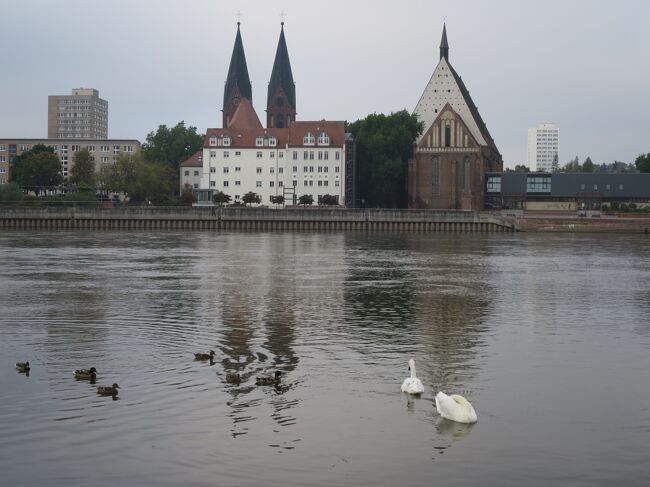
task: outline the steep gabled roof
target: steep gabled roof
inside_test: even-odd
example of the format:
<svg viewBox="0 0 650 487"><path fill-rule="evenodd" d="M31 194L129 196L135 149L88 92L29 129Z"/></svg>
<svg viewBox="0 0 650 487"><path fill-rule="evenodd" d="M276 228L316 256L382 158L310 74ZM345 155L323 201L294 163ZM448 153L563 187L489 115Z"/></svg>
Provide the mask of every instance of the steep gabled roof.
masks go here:
<svg viewBox="0 0 650 487"><path fill-rule="evenodd" d="M282 88L292 107L296 108L295 91L295 83L293 77L283 27L284 23L282 23L281 31L268 89L267 105L270 106L273 102L273 98L277 92L278 88Z"/></svg>
<svg viewBox="0 0 650 487"><path fill-rule="evenodd" d="M237 88L242 96L252 101L252 88L249 76L240 30L238 21L237 32L232 54L224 92L224 106L225 106L232 91Z"/></svg>
<svg viewBox="0 0 650 487"><path fill-rule="evenodd" d="M200 150L196 152L191 156L191 157L184 161L179 165L182 167L200 167L203 165L202 160L203 156L203 152L204 151Z"/></svg>
<svg viewBox="0 0 650 487"><path fill-rule="evenodd" d="M229 127L241 129L261 129L262 125L250 101L246 98L242 98L230 122Z"/></svg>

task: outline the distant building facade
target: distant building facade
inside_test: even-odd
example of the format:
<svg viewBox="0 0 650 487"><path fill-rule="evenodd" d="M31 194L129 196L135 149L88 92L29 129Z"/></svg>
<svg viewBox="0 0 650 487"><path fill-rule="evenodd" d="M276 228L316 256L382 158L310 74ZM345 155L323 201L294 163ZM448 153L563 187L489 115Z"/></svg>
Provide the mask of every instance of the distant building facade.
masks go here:
<svg viewBox="0 0 650 487"><path fill-rule="evenodd" d="M449 48L445 26L442 34L439 62L414 111L424 126L424 131L416 142L413 159L408 162L408 208L480 210L484 207L485 172L497 172L502 170L502 158L463 81L449 62Z"/></svg>
<svg viewBox="0 0 650 487"><path fill-rule="evenodd" d="M182 189L187 183L194 189L200 204L211 202L215 192L223 192L231 196L233 203L240 202L246 193L253 192L260 196L262 204L270 204L273 197L284 196L286 204L296 204L301 195L311 195L316 204L324 195L331 195L343 206L346 202L346 139L343 121L296 121L296 93L284 31L283 22L268 89L266 116L267 128L264 128L252 104L252 93L239 24L225 85L223 107L223 128L207 128L201 159L202 166L198 168L199 156L195 155L180 165Z"/></svg>
<svg viewBox="0 0 650 487"><path fill-rule="evenodd" d="M203 173L203 150L201 149L195 153L189 158L180 164L180 188L181 192L188 187L193 190L197 190L199 189Z"/></svg>
<svg viewBox="0 0 650 487"><path fill-rule="evenodd" d="M554 211L594 210L600 208L602 204L614 202L625 203L650 204L650 174L594 173L529 173L508 172L504 173L486 173L485 204L486 209L516 209Z"/></svg>
<svg viewBox="0 0 650 487"><path fill-rule="evenodd" d="M51 139L0 139L0 168L4 167L7 172L0 171L0 180L6 177L5 183L9 181L11 167L15 158L39 144L52 147L62 163L62 176L67 179L74 164L74 154L80 150L87 149L95 162L96 172L103 165L116 162L121 154L134 154L140 150L141 146L139 140L128 139Z"/></svg>
<svg viewBox="0 0 650 487"><path fill-rule="evenodd" d="M70 95L54 95L48 97L48 138L53 139L108 139L108 102L100 98L98 90L83 88L75 88Z"/></svg>
<svg viewBox="0 0 650 487"><path fill-rule="evenodd" d="M551 123L545 123L528 129L527 154L528 152L527 163L528 167L531 172L551 172L557 169L559 162L559 128L555 125Z"/></svg>

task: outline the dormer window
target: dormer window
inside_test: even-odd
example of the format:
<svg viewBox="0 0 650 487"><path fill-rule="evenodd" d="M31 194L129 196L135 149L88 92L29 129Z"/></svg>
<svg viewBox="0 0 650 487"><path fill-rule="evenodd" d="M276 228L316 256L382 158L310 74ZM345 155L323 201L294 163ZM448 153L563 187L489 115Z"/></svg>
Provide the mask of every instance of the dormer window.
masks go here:
<svg viewBox="0 0 650 487"><path fill-rule="evenodd" d="M303 145L314 145L315 141L315 137L314 136L311 132L308 132L304 135L303 140Z"/></svg>
<svg viewBox="0 0 650 487"><path fill-rule="evenodd" d="M257 136L256 139L256 146L259 147L263 146L264 142L264 138L261 136Z"/></svg>
<svg viewBox="0 0 650 487"><path fill-rule="evenodd" d="M273 147L277 146L277 139L274 137L270 137L269 140L269 146Z"/></svg>
<svg viewBox="0 0 650 487"><path fill-rule="evenodd" d="M229 136L224 136L223 139L223 145L226 146L230 146L231 144L231 140Z"/></svg>
<svg viewBox="0 0 650 487"><path fill-rule="evenodd" d="M217 146L217 137L215 136L211 136L209 140L209 145L212 146Z"/></svg>
<svg viewBox="0 0 650 487"><path fill-rule="evenodd" d="M330 143L330 139L327 133L323 132L320 134L319 135L318 140L318 144L321 145L329 145Z"/></svg>

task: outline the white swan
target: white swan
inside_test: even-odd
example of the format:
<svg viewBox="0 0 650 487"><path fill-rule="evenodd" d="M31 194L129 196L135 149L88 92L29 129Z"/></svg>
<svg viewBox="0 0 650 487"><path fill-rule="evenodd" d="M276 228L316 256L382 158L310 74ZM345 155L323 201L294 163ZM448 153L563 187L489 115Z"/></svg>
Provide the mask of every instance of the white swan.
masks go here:
<svg viewBox="0 0 650 487"><path fill-rule="evenodd" d="M416 373L415 364L412 358L409 362L409 369L411 373L411 376L405 379L401 387L401 391L411 394L420 394L424 392L424 388L422 382L416 377Z"/></svg>
<svg viewBox="0 0 650 487"><path fill-rule="evenodd" d="M471 404L462 396L454 394L449 396L442 392L439 392L435 397L436 408L438 412L443 418L462 423L475 423L477 420L477 415Z"/></svg>

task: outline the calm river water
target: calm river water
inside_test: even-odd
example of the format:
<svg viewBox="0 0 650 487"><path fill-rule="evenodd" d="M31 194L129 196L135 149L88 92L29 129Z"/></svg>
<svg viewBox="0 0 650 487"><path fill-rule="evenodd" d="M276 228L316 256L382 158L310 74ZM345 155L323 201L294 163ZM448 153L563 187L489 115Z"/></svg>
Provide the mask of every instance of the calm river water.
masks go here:
<svg viewBox="0 0 650 487"><path fill-rule="evenodd" d="M650 485L650 239L644 236L566 235L459 235L364 233L283 233L7 232L0 234L0 465L1 485L186 485L319 485L419 486L424 485ZM479 422L469 427L441 420L432 400L438 390L466 395L478 412ZM120 384L119 400L97 396L93 385L72 378L74 368L98 368L98 384ZM421 399L411 399L399 391L412 357L426 389ZM279 370L285 374L280 386L256 387L254 377ZM193 352L216 351L215 365L193 361ZM225 383L225 373L238 370L244 379L240 386ZM15 371L13 363L28 360L33 365L29 377Z"/></svg>

